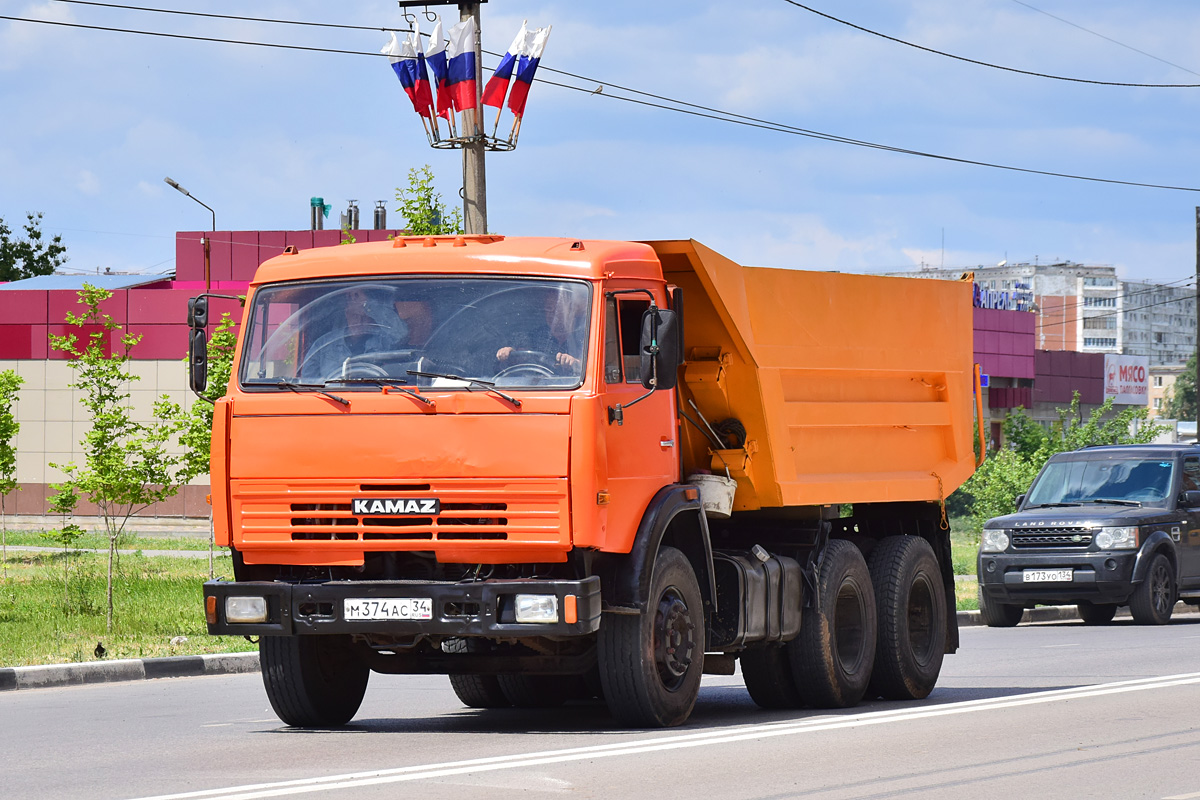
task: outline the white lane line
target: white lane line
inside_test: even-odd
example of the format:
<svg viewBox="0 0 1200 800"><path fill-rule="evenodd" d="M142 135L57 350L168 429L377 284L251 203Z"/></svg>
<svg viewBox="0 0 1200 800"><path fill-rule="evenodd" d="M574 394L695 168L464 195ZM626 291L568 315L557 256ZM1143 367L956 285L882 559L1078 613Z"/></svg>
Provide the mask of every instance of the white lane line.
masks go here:
<svg viewBox="0 0 1200 800"><path fill-rule="evenodd" d="M1197 792L1184 795L1177 795L1163 798L1163 800L1195 800L1196 798L1200 798L1200 792Z"/></svg>
<svg viewBox="0 0 1200 800"><path fill-rule="evenodd" d="M1062 644L1044 645L1043 648L1046 649L1053 648L1076 647L1081 645L1078 643L1065 643L1067 644Z"/></svg>
<svg viewBox="0 0 1200 800"><path fill-rule="evenodd" d="M657 752L776 737L933 718L937 717L1196 684L1200 684L1199 672L1032 693L1010 697L976 700L910 709L902 709L843 716L823 715L819 718L737 726L694 733L683 733L646 739L583 747L413 766L294 780L144 797L137 800L192 800L198 798L213 798L219 800L246 800L447 777L451 776Z"/></svg>

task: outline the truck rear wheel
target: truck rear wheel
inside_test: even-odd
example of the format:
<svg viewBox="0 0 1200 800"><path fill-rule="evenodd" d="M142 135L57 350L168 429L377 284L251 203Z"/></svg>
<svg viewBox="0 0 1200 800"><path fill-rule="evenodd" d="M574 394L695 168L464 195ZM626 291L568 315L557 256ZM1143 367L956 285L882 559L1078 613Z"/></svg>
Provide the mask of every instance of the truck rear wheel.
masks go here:
<svg viewBox="0 0 1200 800"><path fill-rule="evenodd" d="M1024 611L1023 606L999 603L988 599L982 589L979 593L979 602L980 618L987 627L1014 627L1021 621Z"/></svg>
<svg viewBox="0 0 1200 800"><path fill-rule="evenodd" d="M785 644L771 644L763 647L746 650L740 656L741 670L745 685L753 701L760 707L768 710L801 708L805 704L796 685Z"/></svg>
<svg viewBox="0 0 1200 800"><path fill-rule="evenodd" d="M867 690L875 655L877 628L875 600L868 568L858 548L846 540L830 540L820 569L815 607L804 609L800 635L786 646L797 688L805 704L820 708L853 707L861 700Z"/></svg>
<svg viewBox="0 0 1200 800"><path fill-rule="evenodd" d="M877 604L878 624L878 641L869 689L877 695L890 700L922 699L931 692L939 676L945 650L946 628L946 598L937 559L927 540L914 536L891 536L880 541L873 552L868 565Z"/></svg>
<svg viewBox="0 0 1200 800"><path fill-rule="evenodd" d="M469 708L486 709L508 708L512 705L500 683L497 675L458 674L449 674L449 678L452 689L460 701Z"/></svg>
<svg viewBox="0 0 1200 800"><path fill-rule="evenodd" d="M638 615L606 614L599 630L597 654L604 697L613 716L623 724L641 727L663 727L681 724L688 718L698 695L703 669L705 625L702 600L695 574L689 562L678 549L662 546L655 562L646 612Z"/></svg>
<svg viewBox="0 0 1200 800"><path fill-rule="evenodd" d="M282 721L293 727L330 727L344 725L352 719L360 706L367 686L370 670L356 655L347 635L310 635L306 636L261 636L260 641L260 666L267 695L273 709Z"/></svg>

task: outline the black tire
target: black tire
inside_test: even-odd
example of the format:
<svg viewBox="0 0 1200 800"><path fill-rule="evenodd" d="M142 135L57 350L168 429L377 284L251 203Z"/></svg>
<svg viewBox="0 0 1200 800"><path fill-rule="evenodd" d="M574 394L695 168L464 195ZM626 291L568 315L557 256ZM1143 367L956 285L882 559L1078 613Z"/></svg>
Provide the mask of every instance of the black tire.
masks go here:
<svg viewBox="0 0 1200 800"><path fill-rule="evenodd" d="M981 619L987 627L1015 627L1020 622L1025 609L1019 605L1003 604L988 600L982 589L979 594L979 607Z"/></svg>
<svg viewBox="0 0 1200 800"><path fill-rule="evenodd" d="M691 566L680 550L663 546L657 555L646 612L639 615L605 614L599 631L597 655L604 697L613 716L621 723L637 727L662 727L679 725L688 719L698 695L702 675L706 625L698 582Z"/></svg>
<svg viewBox="0 0 1200 800"><path fill-rule="evenodd" d="M773 644L763 647L746 650L740 656L742 676L747 689L753 701L762 708L770 710L802 708L804 704L794 679L788 655L784 645Z"/></svg>
<svg viewBox="0 0 1200 800"><path fill-rule="evenodd" d="M452 689L460 701L467 707L481 709L509 708L512 704L501 686L498 676L479 674L449 674L449 678Z"/></svg>
<svg viewBox="0 0 1200 800"><path fill-rule="evenodd" d="M1136 623L1146 625L1158 625L1165 624L1170 620L1177 597L1174 571L1170 560L1160 552L1153 557L1147 570L1145 578L1134 591L1129 600L1130 611Z"/></svg>
<svg viewBox="0 0 1200 800"><path fill-rule="evenodd" d="M1080 601L1077 606L1078 614L1085 625L1105 625L1111 622L1115 615L1117 608L1116 604L1095 603L1088 601Z"/></svg>
<svg viewBox="0 0 1200 800"><path fill-rule="evenodd" d="M585 689L581 677L569 675L539 675L506 674L498 676L499 686L507 700L513 707L530 709L543 708L553 708L563 705L567 700L580 696Z"/></svg>
<svg viewBox="0 0 1200 800"><path fill-rule="evenodd" d="M336 635L307 635L303 636L261 636L260 641L260 666L267 695L272 707L281 720L294 727L331 727L344 725L352 719L360 706L367 686L370 670L354 651L348 636Z"/></svg>
<svg viewBox="0 0 1200 800"><path fill-rule="evenodd" d="M879 542L872 553L868 566L877 603L878 637L869 691L887 700L913 700L927 697L936 684L943 661L947 631L945 591L939 564L932 548L926 540L915 536L892 536Z"/></svg>
<svg viewBox="0 0 1200 800"><path fill-rule="evenodd" d="M859 549L846 540L831 540L828 544L818 578L817 608L804 608L800 636L788 643L787 648L796 686L805 704L817 708L845 708L857 705L866 693L875 656L877 629L876 604L868 568Z"/></svg>

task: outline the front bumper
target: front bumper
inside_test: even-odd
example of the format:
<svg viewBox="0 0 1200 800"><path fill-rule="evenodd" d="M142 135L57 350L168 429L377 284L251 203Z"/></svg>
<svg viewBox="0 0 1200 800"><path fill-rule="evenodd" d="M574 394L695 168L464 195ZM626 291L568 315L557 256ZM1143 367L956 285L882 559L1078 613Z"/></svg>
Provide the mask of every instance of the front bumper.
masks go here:
<svg viewBox="0 0 1200 800"><path fill-rule="evenodd" d="M1111 551L1072 553L1042 551L1015 553L980 553L976 564L980 592L994 602L1017 605L1069 603L1085 600L1098 603L1125 604L1134 589L1133 578L1137 551ZM1025 583L1024 569L1050 570L1067 568L1072 569L1072 580L1068 582L1047 582Z"/></svg>
<svg viewBox="0 0 1200 800"><path fill-rule="evenodd" d="M215 597L215 619L208 622L208 633L218 635L288 635L369 633L400 635L426 634L453 637L481 636L502 637L555 636L563 637L582 636L598 631L601 613L600 579L595 576L579 580L493 580L470 582L390 581L335 581L304 583L211 580L203 585L206 609ZM430 620L346 620L344 612L345 599L431 599L433 612ZM513 613L516 594L552 594L558 598L559 621L551 623L516 623ZM264 597L267 607L267 621L259 623L232 623L225 620L226 597ZM566 612L573 605L574 615Z"/></svg>

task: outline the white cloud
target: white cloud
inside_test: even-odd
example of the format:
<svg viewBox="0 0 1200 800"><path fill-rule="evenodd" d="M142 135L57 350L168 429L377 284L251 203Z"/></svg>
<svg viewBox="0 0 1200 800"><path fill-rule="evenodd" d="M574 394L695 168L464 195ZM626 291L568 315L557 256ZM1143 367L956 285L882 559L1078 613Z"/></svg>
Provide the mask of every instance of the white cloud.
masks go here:
<svg viewBox="0 0 1200 800"><path fill-rule="evenodd" d="M99 178L89 170L84 170L79 173L76 188L82 193L89 196L95 196L101 193L101 186Z"/></svg>

